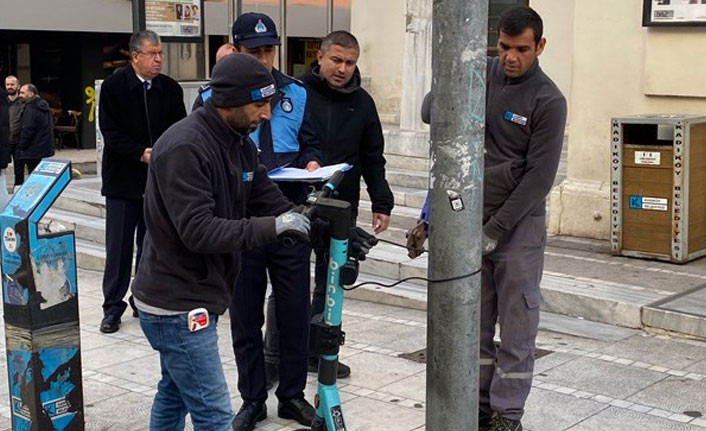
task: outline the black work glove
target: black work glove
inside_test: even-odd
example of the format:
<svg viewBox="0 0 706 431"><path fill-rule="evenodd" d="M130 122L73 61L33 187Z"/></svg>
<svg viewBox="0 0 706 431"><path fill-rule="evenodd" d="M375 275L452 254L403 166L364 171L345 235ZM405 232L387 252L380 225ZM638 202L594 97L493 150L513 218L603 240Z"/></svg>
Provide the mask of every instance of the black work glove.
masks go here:
<svg viewBox="0 0 706 431"><path fill-rule="evenodd" d="M370 234L361 228L357 227L352 227L349 231L349 239L348 256L361 261L365 260L366 256L370 249L378 243L378 241L376 237Z"/></svg>
<svg viewBox="0 0 706 431"><path fill-rule="evenodd" d="M348 256L360 260L365 260L366 256L370 249L378 243L377 238L358 227L351 227L349 230L349 237ZM313 249L318 250L328 251L330 243L330 221L323 219L317 218L312 222L310 238L310 243Z"/></svg>

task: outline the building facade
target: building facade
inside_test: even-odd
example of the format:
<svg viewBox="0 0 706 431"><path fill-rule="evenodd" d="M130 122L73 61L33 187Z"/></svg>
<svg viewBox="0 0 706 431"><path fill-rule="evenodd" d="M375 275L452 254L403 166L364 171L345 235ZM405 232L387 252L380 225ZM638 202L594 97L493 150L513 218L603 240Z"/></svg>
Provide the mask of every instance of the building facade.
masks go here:
<svg viewBox="0 0 706 431"><path fill-rule="evenodd" d="M554 233L604 239L610 236L611 118L643 114L706 114L706 87L701 76L706 64L705 26L642 27L644 0L530 0L529 5L543 15L547 45L539 64L557 84L569 102L567 178L551 192L549 230ZM406 130L422 133L426 129L418 120L421 98L431 86L431 38L432 0L395 0L386 2L386 27L380 24L383 18L371 11L374 0L355 0L352 12L352 28L363 42L361 68L368 79L382 117ZM694 0L671 0L674 7L706 8ZM491 15L503 7L513 6L513 0L491 1ZM383 46L371 47L378 40L389 41ZM494 32L491 18L489 34ZM489 46L495 43L489 36Z"/></svg>
<svg viewBox="0 0 706 431"><path fill-rule="evenodd" d="M133 0L5 0L0 18L0 80L9 74L17 75L22 83L33 82L56 112L56 121L67 121L66 114L69 110L80 111L81 147L88 148L95 147L95 95L94 82L109 76L116 68L128 65L128 41L133 29ZM228 41L233 20L238 12L258 11L270 15L279 27L283 44L278 56L280 69L294 75L300 74L315 57L319 39L332 29L350 29L351 0L204 0L204 43L166 43L164 72L180 81L202 81L208 78L218 46Z"/></svg>

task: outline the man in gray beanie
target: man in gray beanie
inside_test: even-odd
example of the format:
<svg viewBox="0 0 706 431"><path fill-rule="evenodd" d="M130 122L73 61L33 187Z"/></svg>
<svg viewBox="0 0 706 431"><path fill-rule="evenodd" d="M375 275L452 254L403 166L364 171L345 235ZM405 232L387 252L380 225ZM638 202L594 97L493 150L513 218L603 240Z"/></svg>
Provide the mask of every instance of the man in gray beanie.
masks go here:
<svg viewBox="0 0 706 431"><path fill-rule="evenodd" d="M309 221L305 216L292 212L292 205L267 176L266 168L258 163L257 149L247 136L261 121L270 119L270 99L276 92L274 80L266 68L253 56L232 53L214 67L211 83L212 95L204 106L170 128L159 138L152 151L145 196L145 220L147 228L142 259L132 287L142 329L153 348L159 352L162 374L152 408L150 430L183 430L186 413L190 414L195 431L232 431L233 413L218 350L216 322L230 304L243 252L275 242L283 235L308 241Z"/></svg>

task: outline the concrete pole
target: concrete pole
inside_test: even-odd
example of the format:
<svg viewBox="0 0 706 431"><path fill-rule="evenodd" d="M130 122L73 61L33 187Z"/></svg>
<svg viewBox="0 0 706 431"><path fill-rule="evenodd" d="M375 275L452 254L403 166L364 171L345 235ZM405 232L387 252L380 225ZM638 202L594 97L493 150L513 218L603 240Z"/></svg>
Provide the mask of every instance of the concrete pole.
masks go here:
<svg viewBox="0 0 706 431"><path fill-rule="evenodd" d="M429 274L430 279L453 278L474 272L481 267L482 191L485 109L488 0L433 0L432 89L433 96L431 133L432 147ZM478 429L479 329L480 313L480 273L472 277L454 281L430 284L428 290L428 334L426 430L473 431Z"/></svg>

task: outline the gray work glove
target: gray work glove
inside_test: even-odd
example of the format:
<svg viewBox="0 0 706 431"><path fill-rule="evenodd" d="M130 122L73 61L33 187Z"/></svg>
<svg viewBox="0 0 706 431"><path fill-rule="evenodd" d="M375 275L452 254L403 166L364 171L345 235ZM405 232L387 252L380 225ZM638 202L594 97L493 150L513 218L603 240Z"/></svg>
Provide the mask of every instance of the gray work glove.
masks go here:
<svg viewBox="0 0 706 431"><path fill-rule="evenodd" d="M497 246L498 241L495 239L490 238L490 237L483 232L482 237L482 255L485 256L494 252Z"/></svg>
<svg viewBox="0 0 706 431"><path fill-rule="evenodd" d="M305 215L291 211L281 214L275 218L275 227L277 238L280 240L294 241L304 243L309 243L310 221Z"/></svg>

